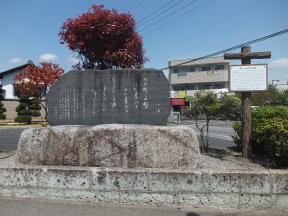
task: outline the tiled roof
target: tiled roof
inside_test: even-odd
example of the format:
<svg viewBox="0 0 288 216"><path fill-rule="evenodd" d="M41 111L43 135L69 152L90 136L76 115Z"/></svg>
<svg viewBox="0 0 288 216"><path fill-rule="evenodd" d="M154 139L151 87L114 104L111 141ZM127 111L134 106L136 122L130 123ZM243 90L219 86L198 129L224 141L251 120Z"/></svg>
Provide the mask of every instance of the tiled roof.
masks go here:
<svg viewBox="0 0 288 216"><path fill-rule="evenodd" d="M0 72L0 79L4 74L12 72L16 70L18 70L22 68L32 64L33 66L33 63L30 59L28 62L22 65L12 68L2 72Z"/></svg>

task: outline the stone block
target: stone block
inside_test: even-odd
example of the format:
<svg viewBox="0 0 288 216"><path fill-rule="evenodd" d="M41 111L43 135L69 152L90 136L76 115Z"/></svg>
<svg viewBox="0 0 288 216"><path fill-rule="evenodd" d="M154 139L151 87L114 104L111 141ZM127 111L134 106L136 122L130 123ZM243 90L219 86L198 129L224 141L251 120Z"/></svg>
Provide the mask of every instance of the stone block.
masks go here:
<svg viewBox="0 0 288 216"><path fill-rule="evenodd" d="M275 203L275 195L269 194L240 194L240 197L239 208L252 208L250 207L262 209L263 208L269 208L274 207Z"/></svg>
<svg viewBox="0 0 288 216"><path fill-rule="evenodd" d="M166 204L170 205L174 205L175 203L175 195L171 194L163 193L139 193L131 192L127 192L125 193L121 193L120 196L120 203L140 204L142 204L157 205L162 206Z"/></svg>
<svg viewBox="0 0 288 216"><path fill-rule="evenodd" d="M92 127L86 126L56 126L44 128L33 128L25 130L21 135L16 156L16 162L25 164L36 165L51 165L84 166L105 167L140 168L160 168L183 169L183 168L196 169L199 157L199 144L194 130L189 127L183 126L159 126L137 125L129 125L109 124L107 125L100 125Z"/></svg>
<svg viewBox="0 0 288 216"><path fill-rule="evenodd" d="M123 171L120 173L117 171L108 171L107 173L108 177L107 188L111 190L111 189L117 191L148 191L148 172L135 172Z"/></svg>
<svg viewBox="0 0 288 216"><path fill-rule="evenodd" d="M215 172L214 172L207 175L207 176L209 184L209 192L212 193L238 193L240 192L239 173L231 172L224 173L226 172L219 173Z"/></svg>
<svg viewBox="0 0 288 216"><path fill-rule="evenodd" d="M288 194L288 171L286 170L270 170L271 173L273 177L273 184L274 182L273 189L273 193L284 193Z"/></svg>
<svg viewBox="0 0 288 216"><path fill-rule="evenodd" d="M288 198L287 194L277 194L275 199L275 203L274 206L278 208L288 208Z"/></svg>
<svg viewBox="0 0 288 216"><path fill-rule="evenodd" d="M206 181L202 181L201 174L201 173L196 171L192 173L175 172L171 171L163 171L161 172L150 172L149 181L149 190L155 192L166 192L168 191L172 193L174 192L177 193L185 192L189 191L194 192L205 192L205 185Z"/></svg>
<svg viewBox="0 0 288 216"><path fill-rule="evenodd" d="M262 171L258 173L252 172L254 173L244 172L239 175L240 185L240 192L243 193L263 194L271 194L272 192L272 178L270 172L266 171Z"/></svg>

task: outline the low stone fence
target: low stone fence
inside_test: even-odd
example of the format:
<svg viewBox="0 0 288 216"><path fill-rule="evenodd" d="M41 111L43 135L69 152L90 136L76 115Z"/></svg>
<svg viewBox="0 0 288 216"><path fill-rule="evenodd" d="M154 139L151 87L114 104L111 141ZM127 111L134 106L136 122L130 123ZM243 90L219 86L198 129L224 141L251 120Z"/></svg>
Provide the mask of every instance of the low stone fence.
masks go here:
<svg viewBox="0 0 288 216"><path fill-rule="evenodd" d="M208 170L187 171L160 169L123 169L86 167L39 167L25 166L5 167L3 164L0 168L0 196L23 197L34 197L56 199L81 200L100 202L107 202L131 204L141 204L167 206L213 207L232 208L264 208L275 207L288 208L288 170L247 171L243 170L216 171Z"/></svg>

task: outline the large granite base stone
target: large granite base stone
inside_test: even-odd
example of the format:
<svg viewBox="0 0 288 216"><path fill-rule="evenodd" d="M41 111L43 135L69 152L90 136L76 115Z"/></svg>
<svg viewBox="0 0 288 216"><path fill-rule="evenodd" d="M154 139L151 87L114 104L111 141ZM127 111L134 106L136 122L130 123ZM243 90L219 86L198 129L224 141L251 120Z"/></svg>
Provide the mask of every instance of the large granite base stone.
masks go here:
<svg viewBox="0 0 288 216"><path fill-rule="evenodd" d="M186 126L166 126L132 125L107 124L108 125L86 126L56 126L44 128L33 128L25 130L21 135L18 146L16 161L20 163L32 165L60 165L83 166L112 167L133 168L172 168L174 169L189 168L196 169L199 155L199 144L194 130Z"/></svg>

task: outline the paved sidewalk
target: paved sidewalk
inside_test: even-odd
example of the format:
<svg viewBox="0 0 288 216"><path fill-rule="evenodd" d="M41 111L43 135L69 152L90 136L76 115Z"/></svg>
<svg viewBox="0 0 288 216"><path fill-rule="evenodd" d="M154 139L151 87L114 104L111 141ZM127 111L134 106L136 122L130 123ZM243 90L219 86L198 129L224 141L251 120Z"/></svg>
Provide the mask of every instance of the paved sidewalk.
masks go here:
<svg viewBox="0 0 288 216"><path fill-rule="evenodd" d="M97 215L98 216L102 215L109 216L175 216L219 216L223 215L244 216L263 216L267 215L274 216L284 216L288 215L288 209L277 209L255 210L244 209L240 210L229 210L205 208L171 208L143 206L133 206L105 204L82 202L60 201L56 201L41 199L16 199L4 197L0 197L0 215L3 216L53 216L93 216Z"/></svg>

